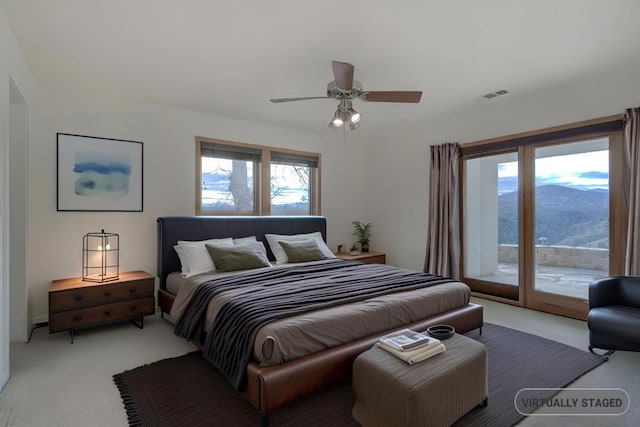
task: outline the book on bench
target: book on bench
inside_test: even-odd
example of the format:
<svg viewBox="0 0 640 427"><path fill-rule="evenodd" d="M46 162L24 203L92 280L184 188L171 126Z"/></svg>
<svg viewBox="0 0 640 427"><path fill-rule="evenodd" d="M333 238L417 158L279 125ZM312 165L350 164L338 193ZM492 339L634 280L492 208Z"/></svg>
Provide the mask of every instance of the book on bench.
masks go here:
<svg viewBox="0 0 640 427"><path fill-rule="evenodd" d="M389 347L399 351L407 351L415 349L419 347L434 346L441 343L440 341L432 337L409 329L403 329L384 336L379 339L379 342Z"/></svg>
<svg viewBox="0 0 640 427"><path fill-rule="evenodd" d="M381 348L410 364L413 364L429 358L445 351L445 346L437 339L409 329L405 329L386 335L380 338L377 345Z"/></svg>
<svg viewBox="0 0 640 427"><path fill-rule="evenodd" d="M376 345L407 363L411 365L427 359L436 355L444 352L446 349L443 343L439 342L434 345L423 347L419 347L415 349L407 351L399 351L379 341Z"/></svg>

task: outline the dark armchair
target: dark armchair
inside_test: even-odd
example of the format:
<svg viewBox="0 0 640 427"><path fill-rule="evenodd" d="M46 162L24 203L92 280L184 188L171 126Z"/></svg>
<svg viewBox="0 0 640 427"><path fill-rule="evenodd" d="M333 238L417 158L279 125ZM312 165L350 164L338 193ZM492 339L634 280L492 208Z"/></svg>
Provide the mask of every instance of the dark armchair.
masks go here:
<svg viewBox="0 0 640 427"><path fill-rule="evenodd" d="M589 337L590 341L589 350L593 352L593 348L608 350L607 355L616 350L640 351L640 277L620 276L605 278L593 281L589 288L589 302L590 308L588 319Z"/></svg>

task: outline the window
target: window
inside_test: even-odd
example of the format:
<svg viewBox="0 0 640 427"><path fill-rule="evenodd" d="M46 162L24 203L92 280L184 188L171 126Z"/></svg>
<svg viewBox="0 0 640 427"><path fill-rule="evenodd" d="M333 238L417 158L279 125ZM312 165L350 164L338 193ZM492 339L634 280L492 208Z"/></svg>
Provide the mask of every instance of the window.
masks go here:
<svg viewBox="0 0 640 427"><path fill-rule="evenodd" d="M200 137L196 137L198 158L196 171L198 184L196 189L197 197L196 215L316 215L320 213L319 170L320 154L310 153L266 147Z"/></svg>
<svg viewBox="0 0 640 427"><path fill-rule="evenodd" d="M270 161L270 185L271 190L270 194L271 214L276 215L310 215L312 212L315 182L315 172L318 167L318 157L297 153L272 151Z"/></svg>
<svg viewBox="0 0 640 427"><path fill-rule="evenodd" d="M212 142L200 142L200 183L200 214L257 214L257 202L255 180L261 160L261 152L258 148L225 145Z"/></svg>
<svg viewBox="0 0 640 427"><path fill-rule="evenodd" d="M462 276L475 292L517 302L527 307L585 320L588 309L588 286L593 279L622 273L624 242L620 237L626 235L622 229L626 226L620 174L622 154L621 119L605 118L596 124L578 124L564 128L463 146L462 152L463 190L463 261Z"/></svg>

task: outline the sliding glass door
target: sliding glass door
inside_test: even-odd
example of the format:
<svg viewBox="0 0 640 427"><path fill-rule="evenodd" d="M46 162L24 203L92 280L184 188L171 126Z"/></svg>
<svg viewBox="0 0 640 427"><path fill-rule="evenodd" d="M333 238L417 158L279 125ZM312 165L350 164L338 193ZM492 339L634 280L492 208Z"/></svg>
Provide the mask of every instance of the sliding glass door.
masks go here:
<svg viewBox="0 0 640 427"><path fill-rule="evenodd" d="M473 280L475 290L489 293L517 301L519 294L519 227L518 190L519 186L518 167L518 152L511 152L469 159L465 162L464 189L464 277Z"/></svg>
<svg viewBox="0 0 640 427"><path fill-rule="evenodd" d="M538 148L534 150L535 160L535 272L535 290L544 292L588 300L588 279L606 277L609 269L609 160L608 139L603 138L563 145Z"/></svg>
<svg viewBox="0 0 640 427"><path fill-rule="evenodd" d="M591 281L607 276L609 272L609 138L598 138L569 143L531 148L534 164L533 201L533 218L534 224L532 236L534 277L528 302L531 307L552 309L557 306L560 313L582 315L588 311L588 288Z"/></svg>
<svg viewBox="0 0 640 427"><path fill-rule="evenodd" d="M505 150L463 157L462 213L463 241L462 276L474 292L495 297L531 308L585 320L588 310L588 287L593 280L622 272L624 244L624 201L621 182L621 142L619 133L556 141L540 141Z"/></svg>

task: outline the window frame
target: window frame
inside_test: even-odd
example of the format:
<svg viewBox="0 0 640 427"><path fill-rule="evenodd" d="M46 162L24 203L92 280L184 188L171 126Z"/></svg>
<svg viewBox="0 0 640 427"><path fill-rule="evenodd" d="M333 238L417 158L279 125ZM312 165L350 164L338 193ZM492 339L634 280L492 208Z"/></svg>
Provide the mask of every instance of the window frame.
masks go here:
<svg viewBox="0 0 640 427"><path fill-rule="evenodd" d="M524 182L534 181L532 165L534 148L539 147L565 144L592 138L605 137L609 138L609 238L609 275L621 274L624 269L624 250L626 242L627 213L622 181L623 159L623 143L622 138L623 118L620 114L566 125L470 143L462 145L459 161L460 180L459 197L461 262L460 267L460 278L471 286L474 295L489 299L580 319L585 317L584 303L578 302L567 307L560 307L552 300L537 302L531 301L531 291L525 291L533 288L534 272L532 248L527 243L533 240L533 216L526 213L534 207L532 189L524 190ZM465 276L465 210L464 190L465 160L475 158L494 155L508 152L517 152L520 172L519 176L520 196L518 204L521 217L519 226L521 239L519 250L520 285L516 294L506 287Z"/></svg>
<svg viewBox="0 0 640 427"><path fill-rule="evenodd" d="M321 215L321 154L284 148L267 146L196 136L195 139L196 143L195 194L195 211L197 216L271 216L271 171L272 153L284 154L292 158L311 159L315 160L316 166L311 168L309 184L309 216ZM205 211L202 208L202 152L207 143L227 147L233 152L233 148L242 149L256 150L260 152L260 161L254 163L254 212L227 212Z"/></svg>

